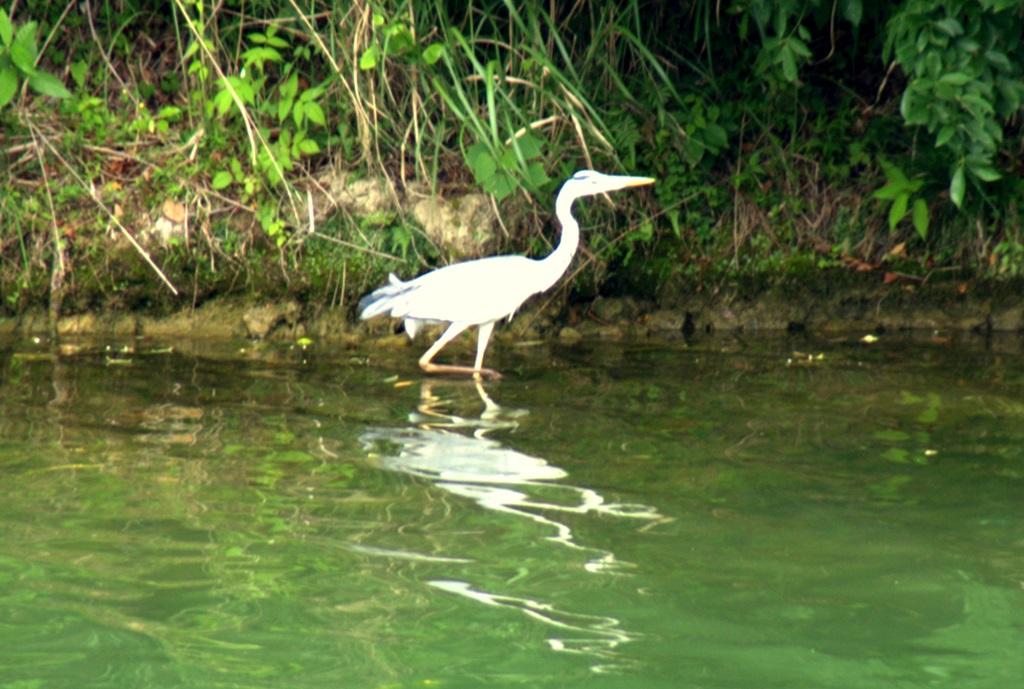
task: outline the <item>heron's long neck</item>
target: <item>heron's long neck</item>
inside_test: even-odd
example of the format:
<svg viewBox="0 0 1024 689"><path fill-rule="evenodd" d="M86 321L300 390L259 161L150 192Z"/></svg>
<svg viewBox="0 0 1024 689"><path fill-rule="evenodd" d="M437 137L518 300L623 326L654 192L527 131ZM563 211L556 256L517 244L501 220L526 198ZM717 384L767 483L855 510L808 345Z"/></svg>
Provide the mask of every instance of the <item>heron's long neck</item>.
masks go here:
<svg viewBox="0 0 1024 689"><path fill-rule="evenodd" d="M543 291L554 285L565 272L569 266L579 244L579 226L571 213L571 206L576 197L571 195L559 194L556 200L556 216L561 226L561 236L558 244L552 253L540 261L544 268L544 282L539 291Z"/></svg>

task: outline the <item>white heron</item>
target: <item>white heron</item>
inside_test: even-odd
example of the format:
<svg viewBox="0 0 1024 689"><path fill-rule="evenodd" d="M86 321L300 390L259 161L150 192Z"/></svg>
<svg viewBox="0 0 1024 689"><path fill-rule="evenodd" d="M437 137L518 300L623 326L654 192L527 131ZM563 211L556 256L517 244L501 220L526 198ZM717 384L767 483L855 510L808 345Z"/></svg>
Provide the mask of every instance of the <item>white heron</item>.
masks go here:
<svg viewBox="0 0 1024 689"><path fill-rule="evenodd" d="M429 373L469 373L479 380L482 376L501 378L498 372L482 366L484 354L496 322L506 317L510 320L521 304L531 296L551 288L566 271L579 244L579 225L570 212L575 199L629 187L652 184L654 177L610 175L591 170L580 170L564 183L556 198L556 216L561 226L561 236L557 247L546 258L534 259L517 255L487 257L441 267L407 282L390 275L389 283L364 296L359 303L360 319L365 320L383 314L404 320L405 331L412 339L423 324L447 323L448 327L419 359L420 368ZM475 363L473 367L437 364L432 361L436 354L461 332L474 325L479 329Z"/></svg>

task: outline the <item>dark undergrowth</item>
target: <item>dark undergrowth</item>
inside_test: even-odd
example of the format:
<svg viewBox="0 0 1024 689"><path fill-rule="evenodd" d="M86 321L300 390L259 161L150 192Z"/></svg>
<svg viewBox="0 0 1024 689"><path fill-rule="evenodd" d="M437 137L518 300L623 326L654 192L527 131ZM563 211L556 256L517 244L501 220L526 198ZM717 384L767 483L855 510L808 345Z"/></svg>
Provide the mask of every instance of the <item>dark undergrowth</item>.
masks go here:
<svg viewBox="0 0 1024 689"><path fill-rule="evenodd" d="M576 300L624 293L652 300L669 289L711 291L727 285L752 292L781 283L832 284L841 274L867 274L882 284L1011 282L1024 274L1021 199L1022 2L737 1L544 3L411 1L197 3L93 0L85 3L16 2L0 23L0 316L48 303L54 313L106 308L168 310L230 293L262 298L290 296L327 306L350 304L391 270L409 276L451 259L454 252L414 222L403 199L420 194L489 193L500 218L490 252L546 253L557 232L550 219L553 197L562 179L581 167L657 176L653 191L577 207L587 238L563 293ZM382 181L382 205L358 213L328 192L360 179Z"/></svg>

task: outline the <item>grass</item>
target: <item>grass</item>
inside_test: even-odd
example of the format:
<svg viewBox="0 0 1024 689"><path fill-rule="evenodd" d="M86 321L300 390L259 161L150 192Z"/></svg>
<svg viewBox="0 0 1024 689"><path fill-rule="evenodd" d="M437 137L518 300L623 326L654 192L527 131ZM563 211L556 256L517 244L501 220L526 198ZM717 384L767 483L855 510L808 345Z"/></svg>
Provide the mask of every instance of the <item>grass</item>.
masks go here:
<svg viewBox="0 0 1024 689"><path fill-rule="evenodd" d="M1021 177L1009 174L969 197L966 212L948 203L945 153L902 124L892 72L865 67L876 44L839 41L826 13L784 16L787 33L781 39L754 14L721 16L714 3L698 1L671 7L589 1L562 6L531 1L358 0L352 3L248 3L243 14L230 5L174 0L161 6L131 1L90 3L80 15L52 2L18 9L11 36L36 21L33 65L15 60L17 92L1 109L0 310L11 315L32 304L57 302L57 309L193 305L218 294L295 295L326 305L348 304L390 271L415 275L448 255L410 219L401 199L421 186L445 197L482 190L490 194L501 219L495 250L542 253L550 247L550 202L561 179L580 167L653 174L659 181L651 193L579 208L588 243L568 283L578 299L618 292L653 298L668 281L701 290L728 281L787 280L815 269L1012 278L1024 272L1018 205ZM334 182L362 178L383 180L387 204L364 217L353 217L322 192ZM63 94L40 73L68 86ZM907 183L894 188L893 168ZM859 20L884 24L884 15Z"/></svg>

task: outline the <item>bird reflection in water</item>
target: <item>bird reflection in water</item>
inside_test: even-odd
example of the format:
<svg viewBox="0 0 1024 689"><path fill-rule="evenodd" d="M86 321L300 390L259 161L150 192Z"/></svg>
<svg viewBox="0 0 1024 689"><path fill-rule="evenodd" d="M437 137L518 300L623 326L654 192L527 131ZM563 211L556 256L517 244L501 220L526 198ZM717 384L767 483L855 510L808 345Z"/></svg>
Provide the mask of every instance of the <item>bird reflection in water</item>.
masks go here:
<svg viewBox="0 0 1024 689"><path fill-rule="evenodd" d="M507 447L488 434L516 430L529 411L503 407L495 403L478 380L472 384L484 407L478 416L456 414L456 400L443 398L436 391L441 383L424 380L416 410L409 415L410 426L398 428L370 428L359 439L380 467L426 479L444 491L468 499L489 510L533 521L552 530L546 539L585 554L584 570L593 574L626 575L635 565L618 559L612 551L579 543L569 525L559 518L559 514L589 514L657 523L664 519L652 506L609 502L597 491L565 482L568 472L541 459ZM622 662L615 649L638 635L624 630L615 618L561 610L542 602L478 589L468 582L453 580L433 580L431 586L489 605L512 608L559 631L547 641L553 650L586 654L602 660L591 667L596 671L609 670Z"/></svg>

